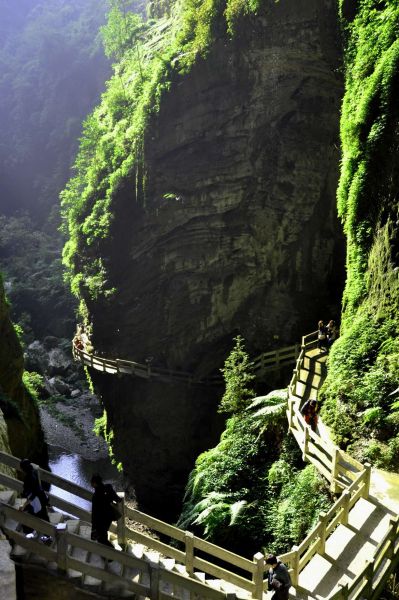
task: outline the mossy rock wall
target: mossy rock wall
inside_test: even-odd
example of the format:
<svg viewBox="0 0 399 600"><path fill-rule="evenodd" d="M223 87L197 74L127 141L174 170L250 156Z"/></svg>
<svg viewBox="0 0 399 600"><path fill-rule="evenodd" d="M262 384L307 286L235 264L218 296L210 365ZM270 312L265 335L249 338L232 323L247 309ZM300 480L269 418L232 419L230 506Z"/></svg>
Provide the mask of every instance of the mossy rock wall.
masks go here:
<svg viewBox="0 0 399 600"><path fill-rule="evenodd" d="M329 362L329 373L324 392L326 400L325 415L334 428L338 441L360 457L370 459L374 464L396 469L399 463L399 421L397 388L399 376L399 235L399 202L398 198L399 176L398 144L399 122L398 96L399 92L399 9L396 3L369 0L356 3L356 9L349 14L348 1L340 3L345 44L345 67L346 87L341 120L342 166L338 194L338 207L347 239L347 280L344 292L341 337L333 348Z"/></svg>
<svg viewBox="0 0 399 600"><path fill-rule="evenodd" d="M1 407L6 421L11 452L18 457L28 457L35 462L45 462L47 454L40 422L39 412L34 400L28 393L23 385L22 378L24 367L23 354L21 346L9 316L9 308L4 293L2 281L0 280L0 393Z"/></svg>

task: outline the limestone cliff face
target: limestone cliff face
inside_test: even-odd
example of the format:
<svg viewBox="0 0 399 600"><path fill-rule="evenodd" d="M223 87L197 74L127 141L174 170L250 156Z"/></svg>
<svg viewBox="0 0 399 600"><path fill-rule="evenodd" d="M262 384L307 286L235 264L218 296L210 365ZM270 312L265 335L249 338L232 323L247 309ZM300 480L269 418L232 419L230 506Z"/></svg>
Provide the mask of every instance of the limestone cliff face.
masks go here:
<svg viewBox="0 0 399 600"><path fill-rule="evenodd" d="M318 318L336 316L342 286L344 242L336 216L335 199L339 163L338 128L342 82L339 74L340 54L335 0L289 0L268 5L267 13L246 19L233 41L219 37L205 60L198 60L189 75L175 83L162 101L159 115L152 120L146 134L145 157L148 176L145 201L136 202L134 179L126 180L113 200L115 217L111 236L101 250L110 272L110 284L118 289L110 304L88 301L93 321L94 346L106 354L142 361L153 356L153 364L192 370L204 376L221 366L237 331L245 337L251 354L296 341L303 332L314 330ZM202 389L185 390L161 386L157 388L132 380L97 378L114 432L114 448L128 475L134 477L138 492L151 481L145 496L168 495L170 465L178 464L184 471L197 452L215 440L214 414L217 393ZM164 432L175 427L173 436Z"/></svg>
<svg viewBox="0 0 399 600"><path fill-rule="evenodd" d="M22 380L24 366L22 349L9 317L9 309L5 297L2 283L0 279L0 406L4 414L8 432L9 445L12 453L19 457L28 457L35 462L41 462L47 458L43 435L41 428L38 410L34 402L25 389Z"/></svg>

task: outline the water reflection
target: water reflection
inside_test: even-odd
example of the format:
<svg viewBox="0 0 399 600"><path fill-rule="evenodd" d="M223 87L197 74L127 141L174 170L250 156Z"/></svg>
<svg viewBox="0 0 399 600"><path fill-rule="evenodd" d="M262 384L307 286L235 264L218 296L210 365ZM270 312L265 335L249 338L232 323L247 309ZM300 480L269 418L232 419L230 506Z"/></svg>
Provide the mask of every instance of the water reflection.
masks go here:
<svg viewBox="0 0 399 600"><path fill-rule="evenodd" d="M49 465L51 470L54 474L64 478L92 492L90 484L92 474L96 472L100 473L104 481L112 483L116 490L122 490L121 475L111 463L109 458L100 458L94 461L83 458L81 455L69 453L62 448L55 446L49 446ZM51 486L51 493L86 510L91 510L90 502L76 496L56 486Z"/></svg>

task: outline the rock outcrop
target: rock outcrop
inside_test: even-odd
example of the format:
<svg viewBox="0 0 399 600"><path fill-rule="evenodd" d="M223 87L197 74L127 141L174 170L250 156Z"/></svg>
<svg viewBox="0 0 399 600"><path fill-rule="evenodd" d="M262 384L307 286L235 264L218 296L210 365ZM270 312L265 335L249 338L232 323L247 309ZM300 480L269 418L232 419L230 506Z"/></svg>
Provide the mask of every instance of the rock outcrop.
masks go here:
<svg viewBox="0 0 399 600"><path fill-rule="evenodd" d="M154 364L209 374L221 366L237 331L245 337L251 354L294 342L305 331L314 329L318 318L336 316L343 285L344 241L336 215L335 198L339 164L338 124L342 87L338 25L335 0L293 0L269 4L259 15L244 18L233 40L220 35L205 58L197 61L188 75L179 78L162 98L159 114L151 120L145 136L146 198L136 198L134 177L126 178L112 201L114 217L110 236L99 249L109 276L109 286L117 288L111 302L87 300L92 320L94 347L102 353L144 362L150 356ZM192 389L93 375L109 416L108 426L114 430L114 450L129 477L134 477L137 495L162 510L176 488L176 472L187 472L197 452L215 443L218 428L215 422L217 393L204 388Z"/></svg>
<svg viewBox="0 0 399 600"><path fill-rule="evenodd" d="M28 457L34 462L46 463L47 453L40 422L38 409L34 401L25 388L22 381L24 366L23 353L16 333L9 317L9 308L4 293L2 282L0 279L0 407L3 411L7 427L10 447L13 454L20 457Z"/></svg>

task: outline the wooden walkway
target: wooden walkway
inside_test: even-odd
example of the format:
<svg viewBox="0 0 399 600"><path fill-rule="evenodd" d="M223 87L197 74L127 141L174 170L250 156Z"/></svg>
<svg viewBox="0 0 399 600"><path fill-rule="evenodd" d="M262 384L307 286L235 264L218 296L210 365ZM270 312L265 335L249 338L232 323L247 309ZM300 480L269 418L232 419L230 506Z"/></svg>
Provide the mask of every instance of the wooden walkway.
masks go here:
<svg viewBox="0 0 399 600"><path fill-rule="evenodd" d="M185 384L218 385L223 385L223 380L220 375L203 378L196 376L192 373L180 370L176 370L153 366L150 360L145 364L117 358L116 359L103 357L79 348L74 344L72 344L72 352L75 360L86 366L102 372L113 375L129 375L155 381L184 383ZM300 349L299 343L293 345L263 353L256 357L253 361L255 376L260 376L267 372L278 370L291 364L294 364L298 357Z"/></svg>
<svg viewBox="0 0 399 600"><path fill-rule="evenodd" d="M50 524L18 511L21 501L15 496L23 490L20 481L10 475L0 474L0 482L6 490L0 494L0 516L3 532L13 542L13 559L45 566L61 577L69 578L77 585L108 598L140 597L154 600L172 598L187 600L234 598L265 600L267 593L267 567L262 553L256 554L251 561L168 524L123 505L124 516L113 528L112 538L115 550L91 541L90 513L51 493L51 504L57 511L52 513ZM397 514L370 493L371 466L359 463L334 445L322 423L317 433L310 430L300 413L301 404L308 398L316 398L324 376L325 358L316 348L316 333L305 336L290 385L287 412L289 428L302 450L304 459L312 463L328 481L332 491L337 494L337 500L328 512L321 515L318 523L302 542L280 557L290 570L293 585L289 596L300 600L377 599L399 559L399 527ZM90 499L92 493L70 482L38 468L42 480L86 500ZM18 470L19 459L0 452L0 463ZM20 529L22 525L34 526L39 535L36 539L27 539ZM132 521L144 525L158 536L144 534L131 526ZM40 541L41 535L52 536L49 546Z"/></svg>

